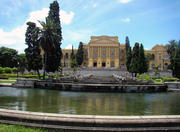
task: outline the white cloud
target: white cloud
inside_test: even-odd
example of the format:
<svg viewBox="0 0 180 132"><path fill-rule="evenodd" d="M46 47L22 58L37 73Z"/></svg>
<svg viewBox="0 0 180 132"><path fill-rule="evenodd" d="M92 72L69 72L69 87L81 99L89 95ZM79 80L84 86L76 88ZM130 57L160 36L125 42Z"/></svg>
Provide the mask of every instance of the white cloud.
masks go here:
<svg viewBox="0 0 180 132"><path fill-rule="evenodd" d="M94 3L93 6L93 8L96 8L98 5L98 3Z"/></svg>
<svg viewBox="0 0 180 132"><path fill-rule="evenodd" d="M74 16L74 12L71 11L69 14L65 11L63 10L61 10L60 15L62 24L70 24Z"/></svg>
<svg viewBox="0 0 180 132"><path fill-rule="evenodd" d="M25 41L25 37L26 27L27 29L26 23L29 21L34 22L38 25L36 26L40 26L38 20L43 21L45 20L45 18L48 14L49 9L47 8L43 8L42 10L34 11L29 14L29 18L25 21L23 25L20 26L15 28L8 32L6 32L2 29L0 29L0 46L5 46L13 48L21 52L26 48ZM74 12L67 13L66 11L62 10L60 11L60 15L61 23L64 24L70 24L74 16Z"/></svg>
<svg viewBox="0 0 180 132"><path fill-rule="evenodd" d="M44 18L48 16L49 8L44 8L41 10L35 11L30 13L30 16L28 20L27 21L35 22L39 27L40 25L39 23L38 20L43 21L46 19ZM74 16L74 12L70 11L72 12L68 13L66 11L62 10L60 12L60 19L62 24L70 24Z"/></svg>
<svg viewBox="0 0 180 132"><path fill-rule="evenodd" d="M72 49L72 44L70 44L66 46L65 49Z"/></svg>
<svg viewBox="0 0 180 132"><path fill-rule="evenodd" d="M118 2L125 4L131 2L133 0L118 0Z"/></svg>
<svg viewBox="0 0 180 132"><path fill-rule="evenodd" d="M125 23L128 23L132 20L129 18L124 18L120 20Z"/></svg>

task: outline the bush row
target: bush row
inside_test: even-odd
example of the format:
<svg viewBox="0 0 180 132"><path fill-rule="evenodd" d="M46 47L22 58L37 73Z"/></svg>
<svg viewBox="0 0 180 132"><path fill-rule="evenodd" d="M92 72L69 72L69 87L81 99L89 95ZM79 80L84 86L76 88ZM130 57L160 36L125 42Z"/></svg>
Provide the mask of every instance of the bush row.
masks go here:
<svg viewBox="0 0 180 132"><path fill-rule="evenodd" d="M151 80L155 82L156 84L156 82L160 83L167 82L179 81L179 79L171 76L167 77L152 77L152 78L147 74L141 75L143 74L140 75L136 78L140 79L144 79L143 78L148 81Z"/></svg>
<svg viewBox="0 0 180 132"><path fill-rule="evenodd" d="M16 73L18 70L18 68L14 67L15 68L5 67L0 67L0 74L5 73L12 73L12 72Z"/></svg>

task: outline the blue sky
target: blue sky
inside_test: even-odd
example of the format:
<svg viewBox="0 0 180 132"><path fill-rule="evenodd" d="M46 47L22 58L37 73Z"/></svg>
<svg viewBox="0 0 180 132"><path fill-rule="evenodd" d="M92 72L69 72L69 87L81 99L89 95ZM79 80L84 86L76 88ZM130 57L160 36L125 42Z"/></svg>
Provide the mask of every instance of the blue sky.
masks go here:
<svg viewBox="0 0 180 132"><path fill-rule="evenodd" d="M180 0L58 0L61 9L60 14L61 23L63 36L62 48L67 48L72 46L69 45L73 45L76 49L80 41L87 43L89 42L91 36L98 36L103 35L118 36L121 44L125 44L125 37L128 36L132 47L136 41L144 44L145 49L150 49L156 44L167 44L169 40L175 39L178 40L180 39L180 32L179 28L180 22ZM31 21L36 22L39 27L37 20L43 20L47 15L49 8L49 4L54 0L0 0L0 46L4 46L17 49L19 53L23 52L26 47L24 40L25 39L26 23L27 21Z"/></svg>

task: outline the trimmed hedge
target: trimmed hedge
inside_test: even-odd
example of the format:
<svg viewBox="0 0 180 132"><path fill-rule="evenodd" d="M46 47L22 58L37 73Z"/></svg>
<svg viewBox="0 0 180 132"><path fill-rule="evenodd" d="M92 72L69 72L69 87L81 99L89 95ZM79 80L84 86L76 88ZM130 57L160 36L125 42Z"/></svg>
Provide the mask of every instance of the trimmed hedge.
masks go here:
<svg viewBox="0 0 180 132"><path fill-rule="evenodd" d="M0 79L8 79L9 77L4 75L0 75Z"/></svg>

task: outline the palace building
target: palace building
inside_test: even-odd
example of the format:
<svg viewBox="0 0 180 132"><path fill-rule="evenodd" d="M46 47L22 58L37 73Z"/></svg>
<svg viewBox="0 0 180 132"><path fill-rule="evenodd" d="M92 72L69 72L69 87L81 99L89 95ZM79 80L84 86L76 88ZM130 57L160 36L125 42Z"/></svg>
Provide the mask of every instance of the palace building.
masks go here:
<svg viewBox="0 0 180 132"><path fill-rule="evenodd" d="M117 36L91 36L91 38L88 44L83 43L84 57L83 55L84 59L83 62L82 67L91 68L115 68L126 69L126 53L125 44L120 44ZM149 69L152 69L153 66L159 66L161 70L165 70L167 69L167 65L170 63L168 54L167 54L165 46L161 45L157 45L153 47L152 50L145 50L145 54L151 54L152 57L151 58L149 65ZM70 68L71 61L71 57L72 49L62 49L62 57L61 62L64 67ZM76 54L77 53L77 49L74 49L74 53Z"/></svg>

